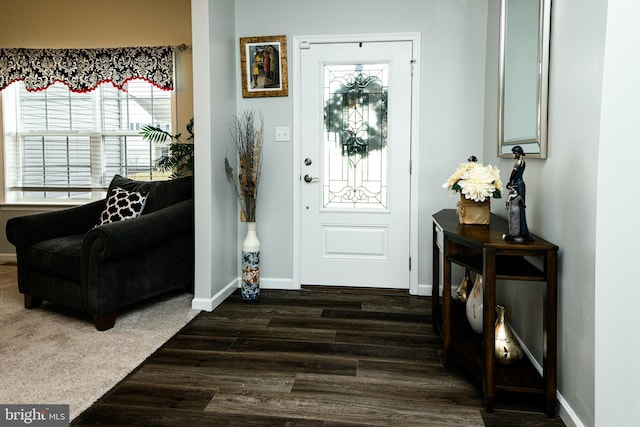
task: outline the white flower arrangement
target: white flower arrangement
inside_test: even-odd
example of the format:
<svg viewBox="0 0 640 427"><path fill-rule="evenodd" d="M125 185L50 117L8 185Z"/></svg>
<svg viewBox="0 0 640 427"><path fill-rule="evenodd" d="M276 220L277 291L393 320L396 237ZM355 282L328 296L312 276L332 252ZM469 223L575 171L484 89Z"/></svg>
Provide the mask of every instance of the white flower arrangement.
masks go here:
<svg viewBox="0 0 640 427"><path fill-rule="evenodd" d="M485 165L474 161L470 161L466 163L461 163L457 169L448 179L443 185L445 189L463 194L465 198L477 202L483 202L487 197L500 198L503 188L500 176L500 172L496 167L489 165Z"/></svg>

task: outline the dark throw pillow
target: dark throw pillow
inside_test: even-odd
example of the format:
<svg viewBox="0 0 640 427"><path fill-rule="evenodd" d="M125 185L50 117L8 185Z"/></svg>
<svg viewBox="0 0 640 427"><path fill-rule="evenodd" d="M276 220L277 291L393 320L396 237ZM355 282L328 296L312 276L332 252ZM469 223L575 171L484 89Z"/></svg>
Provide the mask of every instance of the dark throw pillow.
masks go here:
<svg viewBox="0 0 640 427"><path fill-rule="evenodd" d="M136 191L149 195L145 205L144 213L147 214L179 202L193 197L193 177L191 176L164 181L138 181L123 177L119 175L115 175L110 183L107 195L117 187L130 191Z"/></svg>
<svg viewBox="0 0 640 427"><path fill-rule="evenodd" d="M106 201L106 205L100 217L100 220L97 225L99 226L104 224L111 223L134 218L140 216L144 208L148 194L140 192L128 191L117 186L110 194Z"/></svg>

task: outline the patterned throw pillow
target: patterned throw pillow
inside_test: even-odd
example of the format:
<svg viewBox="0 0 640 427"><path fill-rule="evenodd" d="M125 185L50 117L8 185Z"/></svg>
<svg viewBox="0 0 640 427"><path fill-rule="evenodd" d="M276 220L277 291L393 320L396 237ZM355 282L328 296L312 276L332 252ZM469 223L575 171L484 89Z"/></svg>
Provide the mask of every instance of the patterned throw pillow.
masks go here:
<svg viewBox="0 0 640 427"><path fill-rule="evenodd" d="M135 218L141 215L145 205L148 195L145 193L130 191L117 187L107 199L105 208L102 212L98 226L109 223Z"/></svg>

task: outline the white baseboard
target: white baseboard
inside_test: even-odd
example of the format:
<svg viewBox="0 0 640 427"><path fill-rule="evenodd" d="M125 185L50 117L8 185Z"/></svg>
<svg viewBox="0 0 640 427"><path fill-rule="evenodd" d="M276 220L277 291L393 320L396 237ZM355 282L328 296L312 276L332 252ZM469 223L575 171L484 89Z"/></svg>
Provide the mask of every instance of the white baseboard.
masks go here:
<svg viewBox="0 0 640 427"><path fill-rule="evenodd" d="M0 253L0 263L15 263L17 262L17 258L15 253Z"/></svg>
<svg viewBox="0 0 640 427"><path fill-rule="evenodd" d="M558 391L557 395L558 403L559 403L558 414L567 427L585 427L584 423L580 419L568 403Z"/></svg>
<svg viewBox="0 0 640 427"><path fill-rule="evenodd" d="M234 291L240 287L241 277L237 277L217 293L210 298L199 298L195 297L192 301L192 308L207 311L212 311L231 295ZM293 283L293 279L281 278L260 278L260 289L300 290L300 286Z"/></svg>
<svg viewBox="0 0 640 427"><path fill-rule="evenodd" d="M269 289L292 290L300 290L301 286L298 284L294 284L293 279L285 278L260 278L260 287L264 289ZM240 279L238 279L238 284L240 284Z"/></svg>
<svg viewBox="0 0 640 427"><path fill-rule="evenodd" d="M239 279L237 278L228 284L221 290L210 298L202 298L194 297L192 301L192 308L194 309L208 311L208 312L212 311L229 297L238 287L239 283Z"/></svg>
<svg viewBox="0 0 640 427"><path fill-rule="evenodd" d="M418 296L431 296L432 294L432 288L433 288L432 284L418 284Z"/></svg>

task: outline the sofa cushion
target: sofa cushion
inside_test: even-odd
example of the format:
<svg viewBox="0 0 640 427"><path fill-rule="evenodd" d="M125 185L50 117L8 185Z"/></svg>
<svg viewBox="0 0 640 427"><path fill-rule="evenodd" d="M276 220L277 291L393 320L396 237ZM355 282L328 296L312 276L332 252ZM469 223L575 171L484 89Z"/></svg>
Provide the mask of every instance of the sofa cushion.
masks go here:
<svg viewBox="0 0 640 427"><path fill-rule="evenodd" d="M73 280L80 281L81 273L81 252L84 235L74 235L51 239L39 242L29 248L27 256L28 269Z"/></svg>
<svg viewBox="0 0 640 427"><path fill-rule="evenodd" d="M148 197L147 193L125 190L117 186L108 196L105 207L101 214L98 226L109 223L135 218L141 215Z"/></svg>
<svg viewBox="0 0 640 427"><path fill-rule="evenodd" d="M109 185L109 192L106 194L110 194L111 190L117 187L130 191L145 192L149 194L145 205L143 214L147 214L174 204L193 197L193 177L191 176L164 181L137 181L126 178L116 174Z"/></svg>

